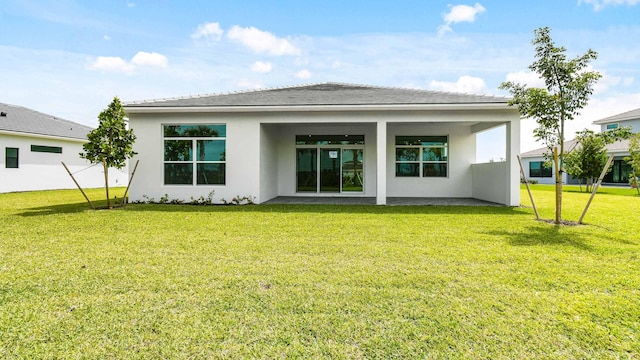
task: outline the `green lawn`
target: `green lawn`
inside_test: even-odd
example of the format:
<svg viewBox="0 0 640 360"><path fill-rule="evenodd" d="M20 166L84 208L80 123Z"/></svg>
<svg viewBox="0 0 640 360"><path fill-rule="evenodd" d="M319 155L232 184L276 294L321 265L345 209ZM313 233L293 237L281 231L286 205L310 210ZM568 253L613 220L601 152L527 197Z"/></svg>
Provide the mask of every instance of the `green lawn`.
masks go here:
<svg viewBox="0 0 640 360"><path fill-rule="evenodd" d="M279 205L235 206L131 205L115 210L91 211L78 191L64 191L0 194L0 358L518 358L640 358L640 197L630 192L597 195L583 225L556 227L534 219L532 208ZM564 218L577 221L589 194L566 192ZM533 187L543 218L553 217L553 192L541 184ZM90 198L99 199L102 190L90 190ZM522 191L523 204L528 205L528 195Z"/></svg>

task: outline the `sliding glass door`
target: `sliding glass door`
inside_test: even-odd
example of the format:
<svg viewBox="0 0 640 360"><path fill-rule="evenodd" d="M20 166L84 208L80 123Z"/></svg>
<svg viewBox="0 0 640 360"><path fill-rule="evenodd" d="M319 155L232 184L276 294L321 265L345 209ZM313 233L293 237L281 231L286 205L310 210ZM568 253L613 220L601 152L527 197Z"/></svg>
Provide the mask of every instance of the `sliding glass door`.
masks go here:
<svg viewBox="0 0 640 360"><path fill-rule="evenodd" d="M296 149L296 192L327 193L363 192L364 188L364 161L364 148L342 147L309 147Z"/></svg>

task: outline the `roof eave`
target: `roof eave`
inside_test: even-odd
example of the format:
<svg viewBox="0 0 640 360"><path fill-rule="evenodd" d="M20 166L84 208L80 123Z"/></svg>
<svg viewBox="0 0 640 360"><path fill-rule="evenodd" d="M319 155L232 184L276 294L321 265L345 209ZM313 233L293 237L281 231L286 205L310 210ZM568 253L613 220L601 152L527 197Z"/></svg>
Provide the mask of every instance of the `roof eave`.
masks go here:
<svg viewBox="0 0 640 360"><path fill-rule="evenodd" d="M191 113L206 112L229 113L272 112L310 112L351 111L388 111L453 110L501 110L516 109L505 103L501 102L497 103L467 103L445 104L387 104L365 105L286 105L265 106L263 105L257 106L136 106L136 104L128 105L124 106L126 112L130 114L143 113Z"/></svg>
<svg viewBox="0 0 640 360"><path fill-rule="evenodd" d="M47 139L56 140L60 140L83 143L88 142L88 138L79 138L62 136L33 133L27 132L8 130L0 130L0 134L27 137Z"/></svg>

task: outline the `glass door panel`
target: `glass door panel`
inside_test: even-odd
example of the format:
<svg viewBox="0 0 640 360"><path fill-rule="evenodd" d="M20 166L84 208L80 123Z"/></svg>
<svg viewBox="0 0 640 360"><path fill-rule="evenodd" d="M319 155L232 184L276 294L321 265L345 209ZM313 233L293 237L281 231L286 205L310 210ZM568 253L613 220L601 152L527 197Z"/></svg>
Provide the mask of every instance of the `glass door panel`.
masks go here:
<svg viewBox="0 0 640 360"><path fill-rule="evenodd" d="M342 149L342 192L363 192L363 149Z"/></svg>
<svg viewBox="0 0 640 360"><path fill-rule="evenodd" d="M297 151L296 162L297 184L296 192L317 192L317 148L299 148Z"/></svg>
<svg viewBox="0 0 640 360"><path fill-rule="evenodd" d="M340 157L340 149L330 149L320 148L320 192L340 192L340 164L341 166Z"/></svg>

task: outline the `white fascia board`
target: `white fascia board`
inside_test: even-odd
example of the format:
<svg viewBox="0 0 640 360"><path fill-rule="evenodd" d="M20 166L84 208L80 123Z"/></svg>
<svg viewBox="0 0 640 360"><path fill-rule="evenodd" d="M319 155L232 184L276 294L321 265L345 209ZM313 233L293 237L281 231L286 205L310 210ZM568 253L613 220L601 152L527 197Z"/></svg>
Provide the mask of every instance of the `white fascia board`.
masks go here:
<svg viewBox="0 0 640 360"><path fill-rule="evenodd" d="M610 118L607 118L595 121L591 124L598 125L602 125L611 123L624 122L622 121L636 120L640 119L640 118L637 113L636 115L632 114L631 115L623 116L620 117L614 116Z"/></svg>
<svg viewBox="0 0 640 360"><path fill-rule="evenodd" d="M386 105L314 105L292 106L214 106L168 107L136 107L135 105L125 106L125 111L130 114L143 113L208 113L212 112L216 113L244 113L267 112L314 112L347 111L397 111L452 110L504 110L515 109L503 103L482 103L480 104L408 104Z"/></svg>
<svg viewBox="0 0 640 360"><path fill-rule="evenodd" d="M24 137L37 138L53 140L59 140L63 141L72 142L84 143L88 142L88 139L82 139L66 137L59 136L47 135L31 133L20 132L14 131L0 130L0 134L5 135L17 136Z"/></svg>

